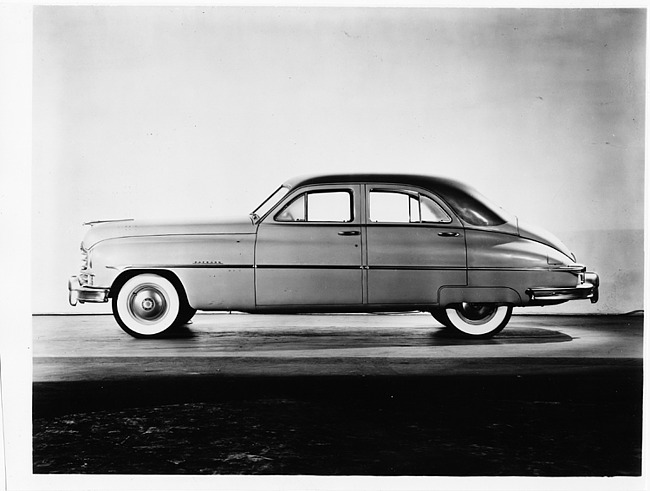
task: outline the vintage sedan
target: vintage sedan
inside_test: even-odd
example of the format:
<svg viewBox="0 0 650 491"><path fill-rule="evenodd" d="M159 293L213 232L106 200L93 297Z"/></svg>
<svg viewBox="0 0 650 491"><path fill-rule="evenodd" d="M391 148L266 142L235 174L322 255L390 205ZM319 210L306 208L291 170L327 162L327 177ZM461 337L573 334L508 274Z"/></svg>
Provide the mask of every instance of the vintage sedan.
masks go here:
<svg viewBox="0 0 650 491"><path fill-rule="evenodd" d="M249 216L240 220L193 223L168 223L128 220L90 222L91 227L81 242L82 272L68 281L70 304L112 301L113 316L124 331L138 338L155 337L188 322L197 311L239 311L253 313L360 312L429 311L438 322L461 336L479 338L493 336L507 325L514 307L553 305L576 299L598 300L599 282L598 274L587 271L563 243L547 231L525 224L495 205L471 187L450 179L415 175L359 174L314 176L291 179L282 185Z"/></svg>

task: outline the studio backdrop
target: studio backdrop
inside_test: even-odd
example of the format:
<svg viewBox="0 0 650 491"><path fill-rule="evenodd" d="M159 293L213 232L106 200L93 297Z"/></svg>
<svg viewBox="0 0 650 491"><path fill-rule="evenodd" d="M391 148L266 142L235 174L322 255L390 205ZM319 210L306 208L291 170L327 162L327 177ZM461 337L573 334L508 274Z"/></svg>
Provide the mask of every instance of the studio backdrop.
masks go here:
<svg viewBox="0 0 650 491"><path fill-rule="evenodd" d="M558 235L582 262L601 276L601 302L578 302L525 312L566 313L623 313L643 308L644 147L646 14L644 10L601 9L278 8L83 6L38 6L34 8L32 260L33 313L109 312L109 305L68 306L67 277L78 273L84 221L121 218L206 218L248 214L283 181L295 175L328 172L406 172L451 177L473 185L509 211Z"/></svg>

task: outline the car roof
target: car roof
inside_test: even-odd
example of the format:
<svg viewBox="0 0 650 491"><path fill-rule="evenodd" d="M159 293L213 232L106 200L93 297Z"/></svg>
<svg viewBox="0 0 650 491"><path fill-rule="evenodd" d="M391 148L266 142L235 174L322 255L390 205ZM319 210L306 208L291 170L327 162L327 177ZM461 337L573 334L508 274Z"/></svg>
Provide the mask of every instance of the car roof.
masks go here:
<svg viewBox="0 0 650 491"><path fill-rule="evenodd" d="M290 189L295 189L303 186L323 184L379 184L416 186L429 191L445 201L449 207L467 223L480 226L497 225L516 220L515 216L494 205L473 187L452 179L427 175L409 174L359 173L355 174L327 174L296 177L285 182L284 186Z"/></svg>
<svg viewBox="0 0 650 491"><path fill-rule="evenodd" d="M452 192L457 191L467 192L473 189L472 188L458 181L452 179L426 175L412 174L368 173L356 173L352 174L327 174L319 175L299 176L289 180L284 183L285 186L291 189L307 185L324 184L376 183L391 184L399 184L417 186L445 195L445 191Z"/></svg>

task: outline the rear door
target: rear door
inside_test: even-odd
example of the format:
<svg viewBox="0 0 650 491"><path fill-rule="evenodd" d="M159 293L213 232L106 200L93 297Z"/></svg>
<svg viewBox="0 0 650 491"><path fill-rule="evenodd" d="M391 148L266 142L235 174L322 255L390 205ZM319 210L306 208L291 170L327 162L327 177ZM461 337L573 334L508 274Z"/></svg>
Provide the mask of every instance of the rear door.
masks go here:
<svg viewBox="0 0 650 491"><path fill-rule="evenodd" d="M438 302L438 290L444 286L460 286L467 285L466 250L463 226L440 199L425 191L405 185L365 185L367 233L367 248L365 261L368 272L368 304L433 304Z"/></svg>
<svg viewBox="0 0 650 491"><path fill-rule="evenodd" d="M361 185L321 185L302 188L288 195L278 207L258 227L255 257L256 269L256 304L260 306L297 308L309 306L341 306L360 305L363 299L362 248L360 203L361 199Z"/></svg>

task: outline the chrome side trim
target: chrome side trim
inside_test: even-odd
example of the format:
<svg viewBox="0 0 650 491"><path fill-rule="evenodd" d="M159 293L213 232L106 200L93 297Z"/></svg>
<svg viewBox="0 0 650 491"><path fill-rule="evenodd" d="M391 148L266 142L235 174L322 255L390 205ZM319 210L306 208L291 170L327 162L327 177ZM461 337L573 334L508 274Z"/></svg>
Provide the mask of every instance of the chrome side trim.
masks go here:
<svg viewBox="0 0 650 491"><path fill-rule="evenodd" d="M112 265L106 266L106 268L118 270L147 269L188 269L195 268L218 269L222 269L226 268L231 269L250 269L254 267L252 264L226 264L215 262L198 262L190 264L160 264L124 265L118 266Z"/></svg>
<svg viewBox="0 0 650 491"><path fill-rule="evenodd" d="M118 270L127 269L169 269L192 268L218 268L241 269L255 268L266 269L270 268L285 269L357 269L363 266L350 265L305 264L301 265L291 264L232 264L220 263L217 261L197 261L193 263L179 264L146 264L124 265L121 266L109 265L105 267ZM541 267L522 268L512 267L471 267L467 268L464 266L431 266L385 265L370 265L362 267L365 269L376 270L450 270L487 271L525 272L534 271L559 272L567 272L578 273L583 272L585 266L574 266L547 268Z"/></svg>
<svg viewBox="0 0 650 491"><path fill-rule="evenodd" d="M527 268L509 267L467 267L468 271L535 271L558 272L569 272L577 274L585 271L585 267L581 265L569 265L571 266L551 267L531 267Z"/></svg>

